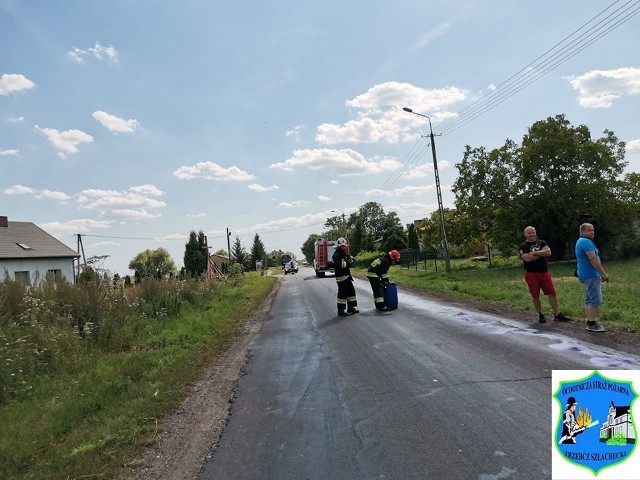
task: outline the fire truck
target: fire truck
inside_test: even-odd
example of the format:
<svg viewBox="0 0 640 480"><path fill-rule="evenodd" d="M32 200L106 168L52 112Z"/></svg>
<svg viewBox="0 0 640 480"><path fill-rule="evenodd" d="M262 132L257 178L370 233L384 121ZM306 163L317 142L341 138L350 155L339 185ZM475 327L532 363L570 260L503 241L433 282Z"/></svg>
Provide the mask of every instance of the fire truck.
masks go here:
<svg viewBox="0 0 640 480"><path fill-rule="evenodd" d="M336 248L336 240L316 239L315 246L314 268L317 277L324 277L327 272L335 273L334 264L333 266L332 257ZM349 253L349 247L347 243L347 253Z"/></svg>

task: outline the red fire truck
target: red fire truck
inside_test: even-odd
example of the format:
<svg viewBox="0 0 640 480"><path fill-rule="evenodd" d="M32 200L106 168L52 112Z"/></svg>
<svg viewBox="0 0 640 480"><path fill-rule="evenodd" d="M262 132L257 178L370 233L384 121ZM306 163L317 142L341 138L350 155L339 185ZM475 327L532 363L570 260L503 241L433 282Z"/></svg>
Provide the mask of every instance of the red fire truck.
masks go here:
<svg viewBox="0 0 640 480"><path fill-rule="evenodd" d="M333 253L335 252L336 246L336 240L316 239L315 246L314 268L317 277L325 277L326 272L335 273L334 266L332 260ZM347 243L347 254L349 251L349 246Z"/></svg>

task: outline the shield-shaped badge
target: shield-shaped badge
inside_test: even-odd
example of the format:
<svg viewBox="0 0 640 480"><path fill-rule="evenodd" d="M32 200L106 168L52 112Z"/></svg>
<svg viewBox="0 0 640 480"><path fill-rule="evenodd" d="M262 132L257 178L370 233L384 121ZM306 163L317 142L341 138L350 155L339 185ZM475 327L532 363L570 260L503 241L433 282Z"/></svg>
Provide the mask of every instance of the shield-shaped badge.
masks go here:
<svg viewBox="0 0 640 480"><path fill-rule="evenodd" d="M597 370L585 377L571 381L562 381L553 397L560 403L561 411L554 436L554 442L563 459L571 463L587 468L596 475L603 469L616 465L631 457L636 445L637 435L631 407L638 395L633 388L632 382L615 380L601 375Z"/></svg>

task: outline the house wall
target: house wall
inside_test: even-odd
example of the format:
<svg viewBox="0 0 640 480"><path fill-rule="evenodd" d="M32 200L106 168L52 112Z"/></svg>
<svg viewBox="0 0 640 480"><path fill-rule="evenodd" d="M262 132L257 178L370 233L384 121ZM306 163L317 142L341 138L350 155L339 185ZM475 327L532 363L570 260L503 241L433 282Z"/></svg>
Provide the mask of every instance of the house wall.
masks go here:
<svg viewBox="0 0 640 480"><path fill-rule="evenodd" d="M73 259L69 258L55 258L53 259L22 259L0 260L0 281L5 280L7 273L11 280L15 280L15 271L30 271L30 277L31 285L44 281L48 270L60 270L63 277L68 281L74 283L73 266Z"/></svg>

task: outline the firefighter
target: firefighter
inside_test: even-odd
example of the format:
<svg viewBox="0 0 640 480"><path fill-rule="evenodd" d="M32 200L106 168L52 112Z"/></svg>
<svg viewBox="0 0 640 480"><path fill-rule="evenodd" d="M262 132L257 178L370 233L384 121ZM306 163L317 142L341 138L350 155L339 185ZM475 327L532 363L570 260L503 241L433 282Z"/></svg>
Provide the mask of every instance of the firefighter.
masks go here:
<svg viewBox="0 0 640 480"><path fill-rule="evenodd" d="M353 279L350 272L350 267L353 263L353 258L346 252L347 240L341 237L336 240L336 248L332 258L335 271L335 276L338 288L337 301L338 316L345 316L360 313L357 309L357 301L355 289L353 283Z"/></svg>
<svg viewBox="0 0 640 480"><path fill-rule="evenodd" d="M392 310L385 304L384 297L384 288L389 285L390 281L388 275L388 271L391 265L399 264L401 256L399 250L392 250L384 255L374 260L369 267L366 275L370 282L373 294L375 306L378 311L387 311Z"/></svg>

